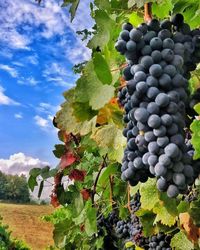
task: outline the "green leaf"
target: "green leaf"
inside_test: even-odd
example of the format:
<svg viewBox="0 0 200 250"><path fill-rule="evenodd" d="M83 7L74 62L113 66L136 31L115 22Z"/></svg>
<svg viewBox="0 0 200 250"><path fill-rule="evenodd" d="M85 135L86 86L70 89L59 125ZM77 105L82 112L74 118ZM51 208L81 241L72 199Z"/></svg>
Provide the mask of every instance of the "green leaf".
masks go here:
<svg viewBox="0 0 200 250"><path fill-rule="evenodd" d="M93 56L94 71L95 71L98 78L103 84L108 84L108 85L112 83L112 76L108 65L105 59L101 54L101 53L96 52Z"/></svg>
<svg viewBox="0 0 200 250"><path fill-rule="evenodd" d="M128 248L135 246L133 245L135 244L131 241L129 241L125 243L125 247Z"/></svg>
<svg viewBox="0 0 200 250"><path fill-rule="evenodd" d="M83 209L84 208L84 204L83 199L81 194L80 194L75 198L74 203L77 214L81 214L80 213Z"/></svg>
<svg viewBox="0 0 200 250"><path fill-rule="evenodd" d="M142 224L143 228L143 233L145 237L151 236L154 232L154 223L156 215L154 213L147 211L143 211L143 213L137 214L139 213L135 214L138 215Z"/></svg>
<svg viewBox="0 0 200 250"><path fill-rule="evenodd" d="M65 145L61 144L57 144L54 146L55 148L53 151L54 155L58 158L61 158L64 154L66 150Z"/></svg>
<svg viewBox="0 0 200 250"><path fill-rule="evenodd" d="M89 104L93 110L97 110L101 108L107 103L110 101L110 100L114 95L115 88L114 87L110 85L102 84L100 80L98 78L94 70L94 66L92 62L93 61L91 61L86 64L82 77L77 81L77 84L75 90L75 98L76 102L80 102L82 103L89 102Z"/></svg>
<svg viewBox="0 0 200 250"><path fill-rule="evenodd" d="M188 239L184 233L183 232L183 231L178 232L180 233L174 234L176 235L172 238L171 243L172 250L173 249L180 250L190 250L194 249L194 246L192 242L188 240Z"/></svg>
<svg viewBox="0 0 200 250"><path fill-rule="evenodd" d="M119 208L119 217L122 219L126 219L127 218L128 210L127 208L121 205Z"/></svg>
<svg viewBox="0 0 200 250"><path fill-rule="evenodd" d="M193 120L192 124L191 124L190 128L192 132L192 139L191 141L193 146L195 150L194 159L196 159L200 158L200 121L198 120Z"/></svg>
<svg viewBox="0 0 200 250"><path fill-rule="evenodd" d="M77 121L77 120L73 114L74 111L71 105L67 102L66 102L62 105L62 109L57 113L56 117L56 121L58 124L59 128L70 133L76 134L80 133L80 135L85 135L89 133L95 128L96 122L96 117L93 118L89 121L81 122Z"/></svg>
<svg viewBox="0 0 200 250"><path fill-rule="evenodd" d="M75 0L72 4L70 8L71 18L71 22L72 22L75 16L78 6L80 2L80 0Z"/></svg>
<svg viewBox="0 0 200 250"><path fill-rule="evenodd" d="M165 0L165 1L159 4L157 3L153 3L152 7L152 11L154 15L155 15L159 18L163 19L168 17L173 8L173 5L172 0Z"/></svg>
<svg viewBox="0 0 200 250"><path fill-rule="evenodd" d="M44 181L43 179L40 183L38 194L38 198L40 199L43 189L44 185Z"/></svg>
<svg viewBox="0 0 200 250"><path fill-rule="evenodd" d="M54 225L53 238L56 245L60 247L64 245L65 243L65 235L67 235L71 224L70 220L65 220L61 222Z"/></svg>
<svg viewBox="0 0 200 250"><path fill-rule="evenodd" d="M35 178L40 175L41 169L42 168L32 168L29 173L29 175L30 175Z"/></svg>
<svg viewBox="0 0 200 250"><path fill-rule="evenodd" d="M139 16L138 12L132 12L130 16L129 17L129 22L135 26L137 26L141 24L141 22L142 24L144 20L143 17Z"/></svg>
<svg viewBox="0 0 200 250"><path fill-rule="evenodd" d="M82 122L87 121L91 119L98 114L98 112L93 110L92 109L89 105L89 102L84 103L78 102L76 102L72 104L73 110L73 114L77 119L78 122Z"/></svg>
<svg viewBox="0 0 200 250"><path fill-rule="evenodd" d="M197 200L191 203L189 213L191 216L195 225L199 227L200 227L200 208L199 210L200 204L200 199Z"/></svg>
<svg viewBox="0 0 200 250"><path fill-rule="evenodd" d="M149 179L146 183L142 183L140 186L141 202L141 207L146 210L152 210L159 201L159 195L158 191L156 187L156 180L154 179Z"/></svg>
<svg viewBox="0 0 200 250"><path fill-rule="evenodd" d="M176 220L176 216L178 216L178 212L177 207L176 200L168 197L166 193L161 193L160 196L160 200L156 205L153 210L153 212L157 214L155 221L156 222L160 221L163 224L168 226L172 226L175 224Z"/></svg>
<svg viewBox="0 0 200 250"><path fill-rule="evenodd" d="M91 137L100 147L105 148L110 148L117 149L125 146L126 142L126 140L124 136L122 134L121 130L117 128L114 124L108 124L95 129L92 134Z"/></svg>
<svg viewBox="0 0 200 250"><path fill-rule="evenodd" d="M86 209L84 208L79 215L79 217L78 215L75 219L74 217L73 220L76 225L80 225L81 224L85 221L86 217Z"/></svg>
<svg viewBox="0 0 200 250"><path fill-rule="evenodd" d="M115 164L111 165L110 165L103 170L100 176L98 181L98 185L102 186L106 184L109 180L109 176L112 175L113 175L119 171L118 166Z"/></svg>
<svg viewBox="0 0 200 250"><path fill-rule="evenodd" d="M170 213L162 202L158 202L160 203L157 203L153 210L153 212L157 214L156 218L155 219L154 223L156 223L160 221L161 223L165 225L172 226L175 224L176 220L176 216L175 216Z"/></svg>
<svg viewBox="0 0 200 250"><path fill-rule="evenodd" d="M58 171L58 169L56 168L51 169L49 171L49 175L50 177L54 177Z"/></svg>
<svg viewBox="0 0 200 250"><path fill-rule="evenodd" d="M98 237L95 242L95 245L97 250L101 250L103 247L104 241L104 237Z"/></svg>
<svg viewBox="0 0 200 250"><path fill-rule="evenodd" d="M177 207L178 211L178 213L183 213L188 211L190 206L188 202L184 201L181 201Z"/></svg>
<svg viewBox="0 0 200 250"><path fill-rule="evenodd" d="M37 187L38 185L38 184L36 180L36 177L35 177L31 175L30 176L28 180L28 185L32 192L33 192L33 191L36 185Z"/></svg>
<svg viewBox="0 0 200 250"><path fill-rule="evenodd" d="M62 7L67 7L65 6L71 5L69 11L71 15L71 22L72 22L75 16L78 6L80 2L80 0L64 0L64 3L63 1Z"/></svg>
<svg viewBox="0 0 200 250"><path fill-rule="evenodd" d="M199 103L194 106L194 110L200 115L200 103Z"/></svg>
<svg viewBox="0 0 200 250"><path fill-rule="evenodd" d="M96 210L92 205L91 201L88 201L85 210L86 208L86 215L85 226L85 230L88 236L90 236L94 235L97 231L97 225Z"/></svg>
<svg viewBox="0 0 200 250"><path fill-rule="evenodd" d="M49 166L45 166L47 167L42 168L40 174L43 179L46 179L50 177L49 174L50 167Z"/></svg>
<svg viewBox="0 0 200 250"><path fill-rule="evenodd" d="M112 36L113 28L116 24L115 23L109 16L106 12L105 10L96 10L94 14L94 17L96 22L97 28L97 32L89 42L87 46L92 49L97 49L95 48L100 47L102 50L104 47L109 41Z"/></svg>

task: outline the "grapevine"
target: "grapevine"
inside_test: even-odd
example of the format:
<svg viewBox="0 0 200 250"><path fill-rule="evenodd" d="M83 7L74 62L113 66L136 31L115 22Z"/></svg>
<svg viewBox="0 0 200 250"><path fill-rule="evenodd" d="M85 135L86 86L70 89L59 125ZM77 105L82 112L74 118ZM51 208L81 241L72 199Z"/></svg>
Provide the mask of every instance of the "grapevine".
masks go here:
<svg viewBox="0 0 200 250"><path fill-rule="evenodd" d="M57 210L51 215L44 218L54 224L54 233L55 249L80 250L131 250L138 249L151 250L156 249L199 250L200 226L200 184L199 180L200 168L200 141L199 137L200 123L200 86L199 82L200 42L200 35L198 14L199 2L195 0L186 3L169 0L165 1L120 1L112 0L110 1L95 1L90 4L91 14L95 23L92 31L76 32L88 42L87 46L91 51L91 59L77 66L76 72L80 74L75 86L63 94L65 99L54 119L54 126L59 130L58 134L61 144L55 145L54 155L60 160L57 168L33 169L30 173L29 184L32 190L36 186L38 177L44 181L53 177L54 181L51 197L51 203ZM75 16L80 1L66 1L63 6L68 6L72 20Z"/></svg>

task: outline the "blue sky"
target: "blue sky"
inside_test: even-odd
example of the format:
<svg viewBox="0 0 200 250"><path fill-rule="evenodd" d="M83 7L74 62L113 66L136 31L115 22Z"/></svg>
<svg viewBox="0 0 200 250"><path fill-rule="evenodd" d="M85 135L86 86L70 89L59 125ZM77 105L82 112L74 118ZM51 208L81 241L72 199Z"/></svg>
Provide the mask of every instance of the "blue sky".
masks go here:
<svg viewBox="0 0 200 250"><path fill-rule="evenodd" d="M63 101L62 93L73 85L77 78L72 71L72 66L90 58L90 51L86 49L80 37L76 36L76 31L92 27L93 22L89 14L89 0L82 0L78 10L76 19L71 24L67 8L60 8L62 1L55 0L47 0L43 1L42 5L38 6L34 0L1 0L0 5L0 139L1 143L0 152L0 170L10 173L25 173L32 167L38 165L44 165L48 162L52 166L56 165L58 161L52 154L54 144L58 143L56 131L52 125L52 119L54 115Z"/></svg>

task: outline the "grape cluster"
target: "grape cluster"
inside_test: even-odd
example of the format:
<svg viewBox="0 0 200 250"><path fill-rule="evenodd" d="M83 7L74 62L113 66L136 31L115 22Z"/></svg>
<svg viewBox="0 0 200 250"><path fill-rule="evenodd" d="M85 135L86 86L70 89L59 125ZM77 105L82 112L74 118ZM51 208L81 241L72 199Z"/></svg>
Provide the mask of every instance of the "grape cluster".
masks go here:
<svg viewBox="0 0 200 250"><path fill-rule="evenodd" d="M98 237L99 236L104 236L104 240L103 249L101 250L116 250L118 249L116 246L118 239L115 235L114 232L114 228L119 220L118 211L115 209L109 213L107 217L106 217L102 214L99 215L97 221Z"/></svg>
<svg viewBox="0 0 200 250"><path fill-rule="evenodd" d="M108 231L112 231L115 225L117 225L117 224L119 220L119 218L118 211L115 209L109 213L107 217L106 217L102 214L99 215L97 221L97 228L99 229L99 233L104 228Z"/></svg>
<svg viewBox="0 0 200 250"><path fill-rule="evenodd" d="M136 28L129 23L124 24L118 40L115 47L127 60L127 67L122 71L127 84L119 93L119 99L124 108L125 112L123 119L126 124L123 134L127 139L127 146L125 150L121 168L123 181L127 181L132 185L137 185L138 182L146 182L149 177L157 177L157 188L162 192L166 191L169 197L175 197L180 193L184 193L188 190L188 185L192 185L196 176L193 165L193 161L185 141L186 136L185 131L186 124L187 110L190 105L190 100L188 86L188 80L190 77L190 72L196 69L196 65L200 60L200 29L191 30L188 24L184 23L183 15L177 14L170 20L164 20L160 22L155 19L151 20L148 24L143 23Z"/></svg>
<svg viewBox="0 0 200 250"><path fill-rule="evenodd" d="M115 229L116 233L118 237L118 238L123 239L129 238L130 237L130 233L131 223L129 219L127 220L120 220L118 221L116 226Z"/></svg>
<svg viewBox="0 0 200 250"><path fill-rule="evenodd" d="M148 244L146 244L144 245L144 249L152 250L156 249L154 250L171 250L170 244L171 240L171 236L169 235L165 235L165 234L161 232L162 233L160 233L156 235L154 235L148 238Z"/></svg>
<svg viewBox="0 0 200 250"><path fill-rule="evenodd" d="M140 195L139 191L137 191L133 198L130 202L130 206L132 213L134 213L140 209L141 204L140 199L141 195Z"/></svg>

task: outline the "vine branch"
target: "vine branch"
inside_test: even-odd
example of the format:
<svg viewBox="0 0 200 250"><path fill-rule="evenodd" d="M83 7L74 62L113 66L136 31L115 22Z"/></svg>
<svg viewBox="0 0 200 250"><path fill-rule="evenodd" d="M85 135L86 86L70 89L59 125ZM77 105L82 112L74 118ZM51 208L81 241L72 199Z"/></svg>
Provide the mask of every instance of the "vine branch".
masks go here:
<svg viewBox="0 0 200 250"><path fill-rule="evenodd" d="M113 202L113 186L114 176L109 176L110 188L110 201L113 207L114 200Z"/></svg>
<svg viewBox="0 0 200 250"><path fill-rule="evenodd" d="M130 185L128 184L127 190L128 202L127 206L130 213L131 213L130 200Z"/></svg>
<svg viewBox="0 0 200 250"><path fill-rule="evenodd" d="M107 153L103 158L102 156L103 160L103 161L95 179L94 186L93 188L91 200L92 200L92 204L94 207L94 197L96 193L96 189L99 178L102 171L107 165L106 161L107 157Z"/></svg>
<svg viewBox="0 0 200 250"><path fill-rule="evenodd" d="M148 22L152 20L152 3L145 3L144 8L144 18L145 22Z"/></svg>

